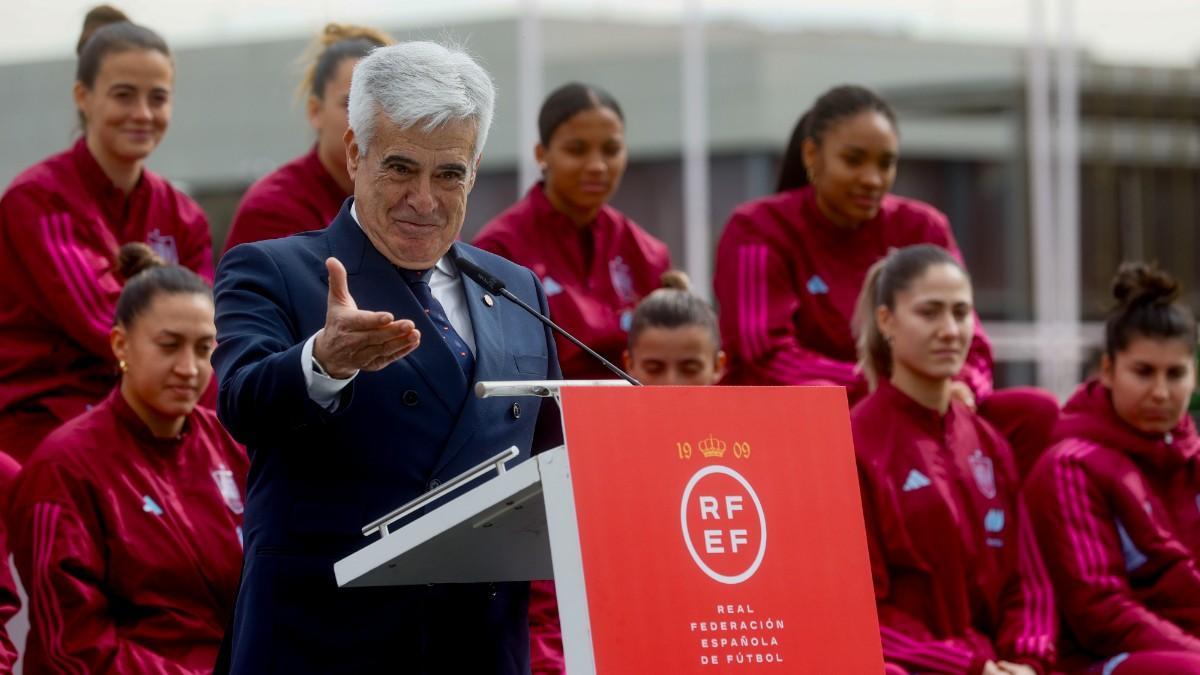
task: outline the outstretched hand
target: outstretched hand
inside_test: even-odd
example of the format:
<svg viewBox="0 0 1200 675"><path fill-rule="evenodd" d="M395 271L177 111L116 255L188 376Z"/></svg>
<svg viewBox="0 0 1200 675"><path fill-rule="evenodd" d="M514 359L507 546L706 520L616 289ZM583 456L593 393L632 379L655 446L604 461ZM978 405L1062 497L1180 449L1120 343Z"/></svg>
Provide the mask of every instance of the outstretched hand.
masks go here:
<svg viewBox="0 0 1200 675"><path fill-rule="evenodd" d="M330 277L325 326L317 335L313 348L313 357L329 376L340 379L348 378L358 370L377 371L406 356L419 346L420 334L411 320L394 318L391 313L360 310L349 293L346 269L336 258L330 257L325 262Z"/></svg>

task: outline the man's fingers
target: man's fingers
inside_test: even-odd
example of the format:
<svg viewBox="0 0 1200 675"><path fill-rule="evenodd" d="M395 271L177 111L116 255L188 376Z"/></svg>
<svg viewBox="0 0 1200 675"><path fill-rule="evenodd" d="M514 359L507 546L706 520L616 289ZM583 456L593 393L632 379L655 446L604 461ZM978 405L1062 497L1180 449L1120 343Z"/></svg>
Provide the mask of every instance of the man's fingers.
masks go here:
<svg viewBox="0 0 1200 675"><path fill-rule="evenodd" d="M336 319L338 330L346 332L354 332L384 330L396 323L402 323L393 320L393 315L388 312L377 312L358 310L352 310L339 313ZM411 326L411 321L401 320L407 323Z"/></svg>
<svg viewBox="0 0 1200 675"><path fill-rule="evenodd" d="M408 356L412 351L416 349L417 345L413 344L401 351L381 355L373 359L360 369L371 373L380 370Z"/></svg>
<svg viewBox="0 0 1200 675"><path fill-rule="evenodd" d="M420 344L420 333L416 329L412 331L381 345L376 345L364 350L358 354L359 360L366 363L360 367L364 370L371 371L379 370L394 362L411 354Z"/></svg>
<svg viewBox="0 0 1200 675"><path fill-rule="evenodd" d="M328 257L325 262L329 277L329 287L328 302L329 306L337 305L357 309L356 304L351 296L348 288L347 273L340 261L333 257Z"/></svg>

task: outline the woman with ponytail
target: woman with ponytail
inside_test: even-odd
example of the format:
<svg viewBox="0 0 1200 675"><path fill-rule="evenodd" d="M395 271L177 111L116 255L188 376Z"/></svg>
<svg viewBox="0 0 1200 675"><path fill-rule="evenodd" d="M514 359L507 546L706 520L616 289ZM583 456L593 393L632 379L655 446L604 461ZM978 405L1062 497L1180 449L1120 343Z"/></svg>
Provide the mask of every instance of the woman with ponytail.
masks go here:
<svg viewBox="0 0 1200 675"><path fill-rule="evenodd" d="M620 185L628 160L624 137L624 115L616 99L600 87L571 82L556 89L544 100L538 116L539 142L534 150L543 178L521 200L487 224L472 243L533 270L544 286L554 320L615 364L625 349L634 307L646 295L658 287L661 275L671 266L668 247L608 203ZM556 340L563 373L568 379L607 379L613 376L600 363L564 339Z"/></svg>
<svg viewBox="0 0 1200 675"><path fill-rule="evenodd" d="M348 125L348 100L352 72L356 64L375 48L392 44L393 40L381 31L367 27L329 23L302 57L306 67L297 94L306 101L306 117L317 138L310 150L256 181L243 196L235 213L224 251L238 244L283 237L296 233L324 228L331 222L354 189L347 170L344 138Z"/></svg>
<svg viewBox="0 0 1200 675"><path fill-rule="evenodd" d="M1144 673L1200 674L1200 438L1186 408L1196 385L1197 323L1191 311L1179 301L1180 285L1165 272L1141 263L1122 264L1113 283L1114 307L1106 320L1106 341L1099 376L1084 383L1066 405L1054 435L1057 442L1047 450L1026 481L1026 497L1037 515L1036 530L1057 595L1062 619L1062 664L1069 672L1132 675Z"/></svg>
<svg viewBox="0 0 1200 675"><path fill-rule="evenodd" d="M166 264L143 244L130 242L119 251L118 273L125 281L111 325L110 346L122 373L118 386L104 400L48 435L22 470L11 495L8 526L16 565L30 599L30 631L23 660L26 673L211 673L230 616L241 570L241 529L247 458L209 410L196 404L212 377L210 358L216 337L212 294L205 280L184 267Z"/></svg>
<svg viewBox="0 0 1200 675"><path fill-rule="evenodd" d="M645 385L715 385L724 372L726 357L720 346L720 337L716 314L709 304L691 291L690 281L684 271L670 270L662 275L662 288L655 290L640 302L634 312L629 334L628 346L623 356L625 370Z"/></svg>
<svg viewBox="0 0 1200 675"><path fill-rule="evenodd" d="M116 9L103 5L88 13L79 43L74 98L84 134L69 150L51 157L19 174L0 199L0 308L0 446L22 462L49 431L103 398L116 380L116 365L108 345L109 322L121 288L112 263L121 243L144 242L165 259L212 279L211 243L206 217L194 202L144 166L147 159L161 141L171 120L174 65L167 44L153 31L130 22Z"/></svg>
<svg viewBox="0 0 1200 675"><path fill-rule="evenodd" d="M861 86L843 85L823 93L797 123L784 156L776 194L741 205L730 218L718 246L714 284L721 313L722 338L730 354L730 371L724 383L768 385L832 384L846 387L851 405L867 393L867 381L857 368L850 316L868 268L892 249L926 242L946 249L962 265L962 259L946 216L929 204L889 194L899 169L899 134L896 115L888 103L874 92ZM993 356L989 341L975 316L974 333L964 365L950 387L955 399L981 411L1012 442L1022 469L1044 449L1058 412L1058 402L1050 393L1030 388L993 392Z"/></svg>
<svg viewBox="0 0 1200 675"><path fill-rule="evenodd" d="M871 266L859 297L854 322L861 367L871 391L852 411L851 417L884 656L889 672L1019 675L1050 672L1055 660L1055 620L1053 596L1022 500L1012 451L1003 436L952 393L968 355L974 335L973 295L969 278L958 259L942 247L924 243L896 250Z"/></svg>

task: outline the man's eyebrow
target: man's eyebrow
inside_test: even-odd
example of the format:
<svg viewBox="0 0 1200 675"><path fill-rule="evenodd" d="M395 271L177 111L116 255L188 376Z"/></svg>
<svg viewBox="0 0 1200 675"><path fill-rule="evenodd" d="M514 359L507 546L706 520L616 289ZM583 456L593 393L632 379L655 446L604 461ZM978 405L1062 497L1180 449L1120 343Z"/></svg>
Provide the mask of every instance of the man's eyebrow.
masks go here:
<svg viewBox="0 0 1200 675"><path fill-rule="evenodd" d="M437 167L439 171L455 171L459 173L465 174L468 170L465 164L458 162L452 162L448 163L442 164Z"/></svg>
<svg viewBox="0 0 1200 675"><path fill-rule="evenodd" d="M412 167L418 167L421 165L417 161L405 155L399 154L391 154L383 157L381 161L381 165L393 165L397 164Z"/></svg>

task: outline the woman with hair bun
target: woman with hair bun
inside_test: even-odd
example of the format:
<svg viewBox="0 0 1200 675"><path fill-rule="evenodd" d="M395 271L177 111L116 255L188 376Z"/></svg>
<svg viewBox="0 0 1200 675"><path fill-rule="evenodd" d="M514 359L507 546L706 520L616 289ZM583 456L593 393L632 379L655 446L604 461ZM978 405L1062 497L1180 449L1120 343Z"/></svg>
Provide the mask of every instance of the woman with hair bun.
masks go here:
<svg viewBox="0 0 1200 675"><path fill-rule="evenodd" d="M721 349L717 317L710 304L691 292L690 281L684 271L670 270L662 275L662 288L654 291L639 303L634 313L630 330L628 346L623 356L625 370L645 385L715 385L724 371L726 356Z"/></svg>
<svg viewBox="0 0 1200 675"><path fill-rule="evenodd" d="M1069 672L1126 675L1145 673L1200 674L1200 438L1186 408L1196 385L1197 320L1179 300L1179 284L1165 272L1139 262L1122 264L1113 283L1114 307L1107 318L1105 348L1099 376L1084 383L1067 403L1055 432L1056 443L1046 451L1028 478L1025 488L1029 505L1038 515L1036 530L1056 590L1062 621L1062 664Z"/></svg>
<svg viewBox="0 0 1200 675"><path fill-rule="evenodd" d="M1030 675L1050 672L1055 660L1055 620L1053 596L1022 500L1012 451L1003 436L953 394L952 386L967 360L975 326L971 283L959 260L944 248L924 243L896 250L871 266L857 304L855 322L860 363L871 392L853 408L851 416L884 657L889 675L911 672L974 675Z"/></svg>
<svg viewBox="0 0 1200 675"><path fill-rule="evenodd" d="M393 40L383 32L367 27L329 23L302 57L307 64L297 94L306 101L306 113L309 124L316 134L316 140L309 152L292 160L255 182L242 197L234 216L224 251L239 244L283 237L300 232L324 228L333 220L345 200L352 194L353 186L347 170L344 138L348 125L348 100L352 72L357 62L378 47L392 44Z"/></svg>
<svg viewBox="0 0 1200 675"><path fill-rule="evenodd" d="M891 194L899 163L899 132L896 114L886 101L868 88L845 84L824 92L797 123L784 156L777 193L739 206L731 216L718 244L714 285L721 312L722 339L730 353L730 371L723 383L751 385L839 385L845 387L851 406L868 393L867 381L857 367L851 321L855 303L869 267L893 249L916 244L936 244L963 263L947 216L929 204ZM976 316L973 335L965 363L950 385L953 396L989 419L1012 442L1022 469L1044 449L1058 412L1058 402L1050 393L1030 388L993 392L993 358L991 346Z"/></svg>
<svg viewBox="0 0 1200 675"><path fill-rule="evenodd" d="M80 40L74 95L84 135L67 151L44 160L18 175L0 198L0 307L0 446L22 462L47 433L103 398L115 381L117 368L107 341L112 312L121 288L113 270L113 260L121 243L144 242L166 260L183 265L207 279L212 279L211 244L207 221L198 205L144 165L162 139L171 120L174 65L167 44L154 31L129 22L117 9L103 5L88 13Z"/></svg>
<svg viewBox="0 0 1200 675"><path fill-rule="evenodd" d="M121 382L104 400L48 435L22 470L11 495L8 522L12 552L30 599L30 631L23 660L26 673L211 673L232 611L241 568L241 530L247 459L210 410L196 405L212 376L210 357L215 341L214 306L207 281L179 265L166 265L142 243L129 243L120 250L118 272L126 280L111 324L110 347L122 370Z"/></svg>
<svg viewBox="0 0 1200 675"><path fill-rule="evenodd" d="M540 279L555 321L610 361L616 363L625 349L635 306L642 297L654 290L670 262L666 246L608 203L620 184L628 159L624 136L624 117L618 102L602 88L571 82L551 92L543 103L538 116L539 142L534 150L543 178L529 190L524 198L484 226L473 244L531 269ZM546 675L565 672L553 582L534 582L531 586L531 648L533 675ZM613 376L603 365L568 341L555 336L563 376L570 379L608 379Z"/></svg>

